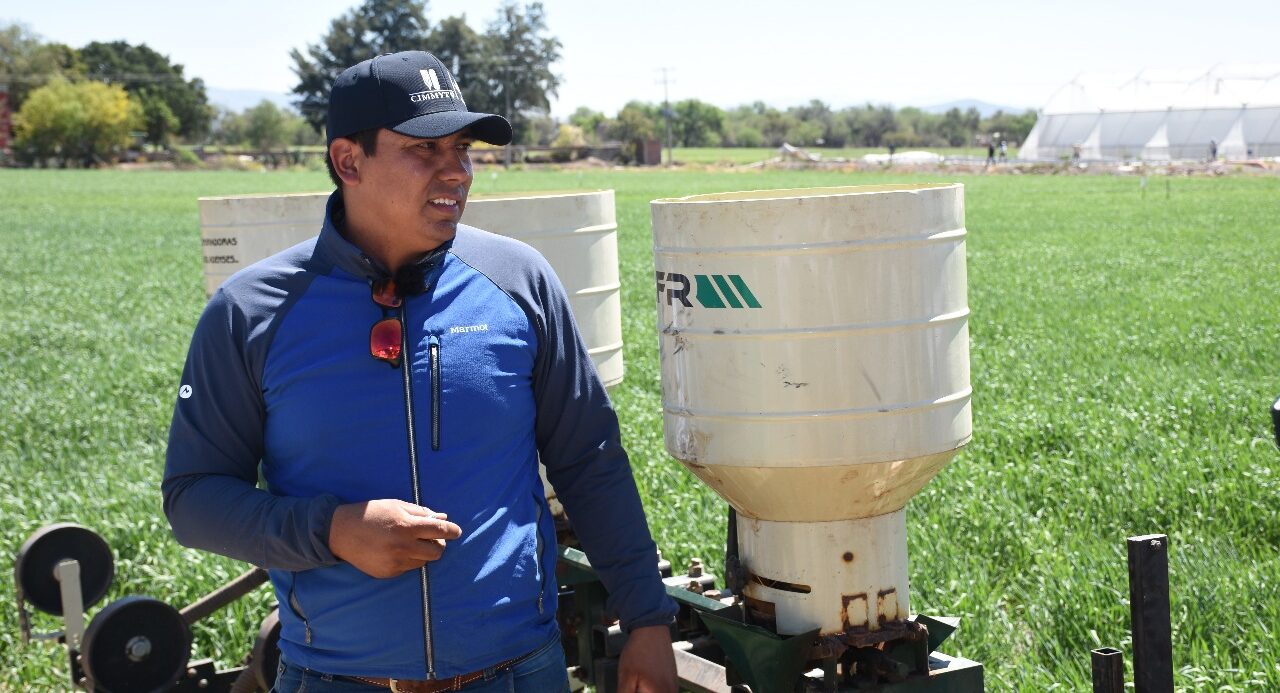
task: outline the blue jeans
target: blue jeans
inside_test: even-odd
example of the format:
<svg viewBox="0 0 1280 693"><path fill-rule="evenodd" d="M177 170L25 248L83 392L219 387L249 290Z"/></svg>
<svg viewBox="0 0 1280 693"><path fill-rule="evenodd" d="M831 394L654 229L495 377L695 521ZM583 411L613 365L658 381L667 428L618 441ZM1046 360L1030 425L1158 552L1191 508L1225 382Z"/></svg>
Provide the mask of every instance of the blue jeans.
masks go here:
<svg viewBox="0 0 1280 693"><path fill-rule="evenodd" d="M461 688L465 693L567 693L569 689L564 654L558 637L541 648L532 656L506 671L498 672L486 671L486 676ZM281 659L277 679L271 693L388 693L389 689L330 674L312 671L287 662Z"/></svg>

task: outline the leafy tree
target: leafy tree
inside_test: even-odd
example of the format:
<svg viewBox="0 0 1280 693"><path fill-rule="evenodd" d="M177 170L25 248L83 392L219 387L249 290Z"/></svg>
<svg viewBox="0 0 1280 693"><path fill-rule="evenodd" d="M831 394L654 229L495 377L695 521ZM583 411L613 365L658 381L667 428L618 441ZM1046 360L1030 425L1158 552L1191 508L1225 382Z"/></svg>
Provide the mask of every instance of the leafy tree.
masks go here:
<svg viewBox="0 0 1280 693"><path fill-rule="evenodd" d="M479 105L488 103L491 97L487 94L489 65L486 55L486 40L468 25L464 15L446 18L432 30L428 38L427 49L441 60L453 75L462 90L464 99L473 110L482 110Z"/></svg>
<svg viewBox="0 0 1280 693"><path fill-rule="evenodd" d="M637 101L631 101L624 105L618 114L609 133L610 138L627 143L638 140L655 138L660 130L660 115L659 108L653 105Z"/></svg>
<svg viewBox="0 0 1280 693"><path fill-rule="evenodd" d="M747 124L739 123L734 123L727 130L723 141L727 146L750 147L761 147L764 143L764 138L762 133L757 129Z"/></svg>
<svg viewBox="0 0 1280 693"><path fill-rule="evenodd" d="M942 135L943 117L935 114L931 114L914 107L906 107L896 111L894 115L895 128L882 136L882 145L892 144L898 147L947 146L947 139Z"/></svg>
<svg viewBox="0 0 1280 693"><path fill-rule="evenodd" d="M323 136L315 131L305 119L290 109L280 109L284 118L287 144L294 146L309 146L322 145L326 142Z"/></svg>
<svg viewBox="0 0 1280 693"><path fill-rule="evenodd" d="M83 75L84 68L75 50L63 44L42 42L41 37L20 24L10 24L0 28L0 83L8 83L10 107L16 112L20 109L29 94L57 76L73 79Z"/></svg>
<svg viewBox="0 0 1280 693"><path fill-rule="evenodd" d="M771 107L766 107L758 102L755 108L759 114L760 129L768 145L776 148L787 141L795 126L798 121L793 114L781 112Z"/></svg>
<svg viewBox="0 0 1280 693"><path fill-rule="evenodd" d="M689 147L698 147L717 146L721 143L724 120L724 113L717 107L694 98L675 103L673 107L673 136L680 146Z"/></svg>
<svg viewBox="0 0 1280 693"><path fill-rule="evenodd" d="M317 132L322 132L325 124L329 94L332 84L343 70L359 62L386 52L423 49L428 43L428 23L425 16L426 0L365 0L361 5L331 21L329 32L318 43L307 46L306 54L294 48L290 54L294 63L293 70L299 81L292 90L299 98L293 103Z"/></svg>
<svg viewBox="0 0 1280 693"><path fill-rule="evenodd" d="M536 146L547 145L558 135L560 122L547 113L534 113L525 115L523 128L517 139L512 141L520 144Z"/></svg>
<svg viewBox="0 0 1280 693"><path fill-rule="evenodd" d="M879 147L887 143L882 140L886 134L897 129L897 115L892 107L886 105L877 107L869 103L865 107L846 110L846 121L849 128L852 142L864 147Z"/></svg>
<svg viewBox="0 0 1280 693"><path fill-rule="evenodd" d="M287 142L288 130L285 114L272 102L264 99L257 105L245 111L244 116L244 137L252 147L262 151L267 151L280 148Z"/></svg>
<svg viewBox="0 0 1280 693"><path fill-rule="evenodd" d="M583 130L579 127L572 124L565 123L558 126L558 132L555 138L551 141L550 146L555 147L584 147L587 143Z"/></svg>
<svg viewBox="0 0 1280 693"><path fill-rule="evenodd" d="M602 113L585 106L580 106L574 113L569 116L569 123L580 129L588 142L598 142L604 131L606 124L610 120Z"/></svg>
<svg viewBox="0 0 1280 693"><path fill-rule="evenodd" d="M245 134L245 121L243 115L227 109L219 109L211 129L211 140L216 144L231 146L240 144L246 141Z"/></svg>
<svg viewBox="0 0 1280 693"><path fill-rule="evenodd" d="M226 110L220 111L213 127L212 141L225 146L249 146L265 150L275 149L284 146L299 146L320 145L324 143L323 136L315 131L306 120L290 109L276 107L272 102L264 101L239 113ZM274 124L278 119L279 127Z"/></svg>
<svg viewBox="0 0 1280 693"><path fill-rule="evenodd" d="M938 133L947 145L954 146L962 146L970 142L973 136L977 132L981 118L980 113L973 107L962 113L958 108L952 108L944 113L938 128Z"/></svg>
<svg viewBox="0 0 1280 693"><path fill-rule="evenodd" d="M764 137L755 123L755 111L751 106L741 105L731 110L726 112L723 127L723 143L728 146L745 147L759 147L764 145Z"/></svg>
<svg viewBox="0 0 1280 693"><path fill-rule="evenodd" d="M824 144L824 130L821 122L812 120L802 120L790 115L792 121L786 132L785 141L791 144L801 146L810 146Z"/></svg>
<svg viewBox="0 0 1280 693"><path fill-rule="evenodd" d="M512 123L516 141L526 140L524 132L529 126L525 112L545 114L549 109L549 96L556 95L560 80L551 70L551 65L560 59L561 42L549 35L542 2L534 2L521 7L509 0L499 8L497 17L489 26L483 38L485 51L477 72L481 79L470 78L474 87L467 98L470 109L505 114Z"/></svg>
<svg viewBox="0 0 1280 693"><path fill-rule="evenodd" d="M333 20L327 34L304 52L296 49L291 52L298 83L293 89L295 105L318 133L325 123L330 87L343 69L384 52L427 49L441 59L459 83L470 110L504 113L512 120L516 141L540 140L533 116L547 114L550 96L555 94L560 80L550 69L560 56L561 42L548 34L544 8L539 1L523 6L507 0L483 35L479 34L466 23L465 15L446 19L428 32L425 0L365 0L362 5ZM554 137L555 129L550 129L546 139Z"/></svg>
<svg viewBox="0 0 1280 693"><path fill-rule="evenodd" d="M788 140L795 144L818 145L836 147L843 146L848 134L846 129L837 124L836 115L827 104L815 98L807 104L787 110L800 123L789 131Z"/></svg>
<svg viewBox="0 0 1280 693"><path fill-rule="evenodd" d="M177 133L188 139L200 138L209 133L213 112L208 103L203 79L185 79L183 65L171 63L167 57L142 44L135 46L121 40L109 43L93 42L80 49L79 54L89 78L119 85L136 98L143 108L147 141L157 145L167 145L170 136Z"/></svg>
<svg viewBox="0 0 1280 693"><path fill-rule="evenodd" d="M162 145L167 144L171 135L179 131L181 127L181 122L164 99L153 91L147 90L137 96L142 110L147 142Z"/></svg>
<svg viewBox="0 0 1280 693"><path fill-rule="evenodd" d="M58 77L48 84L30 93L14 120L17 137L14 149L21 158L37 162L56 157L64 167L74 161L90 166L103 161L114 152L131 144L131 132L142 125L142 109L121 86L93 82L72 83Z"/></svg>
<svg viewBox="0 0 1280 693"><path fill-rule="evenodd" d="M980 132L993 136L999 132L999 138L1008 141L1011 145L1023 142L1034 126L1038 116L1036 110L1028 110L1020 114L1008 114L998 110L988 119L982 121L979 128Z"/></svg>
<svg viewBox="0 0 1280 693"><path fill-rule="evenodd" d="M656 138L662 130L660 107L639 101L632 101L625 104L614 119L605 123L604 128L607 138L621 142L621 158L624 163L636 159L638 153L636 147L637 142Z"/></svg>

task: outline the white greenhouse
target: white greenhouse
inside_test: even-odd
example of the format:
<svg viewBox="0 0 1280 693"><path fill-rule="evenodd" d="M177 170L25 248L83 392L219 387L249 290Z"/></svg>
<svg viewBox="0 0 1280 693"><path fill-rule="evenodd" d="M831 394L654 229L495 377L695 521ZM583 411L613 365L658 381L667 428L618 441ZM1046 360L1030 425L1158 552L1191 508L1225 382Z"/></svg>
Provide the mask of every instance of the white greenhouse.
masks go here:
<svg viewBox="0 0 1280 693"><path fill-rule="evenodd" d="M1229 160L1280 156L1280 65L1221 65L1208 69L1146 69L1131 77L1109 74L1081 75L1057 91L1049 100L1020 150L1020 158L1034 160L1077 158L1084 160L1205 160L1213 156Z"/></svg>

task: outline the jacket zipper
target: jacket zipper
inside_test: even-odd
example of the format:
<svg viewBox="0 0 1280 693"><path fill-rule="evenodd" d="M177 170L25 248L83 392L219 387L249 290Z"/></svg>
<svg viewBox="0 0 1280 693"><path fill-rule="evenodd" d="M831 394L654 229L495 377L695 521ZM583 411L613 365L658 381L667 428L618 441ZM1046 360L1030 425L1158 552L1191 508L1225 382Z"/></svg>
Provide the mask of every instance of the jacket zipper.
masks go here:
<svg viewBox="0 0 1280 693"><path fill-rule="evenodd" d="M432 450L437 452L440 448L440 416L441 394L440 369L440 345L437 337L431 336L429 343L430 370L432 385L431 412L431 430Z"/></svg>
<svg viewBox="0 0 1280 693"><path fill-rule="evenodd" d="M537 510L535 524L536 548L535 559L536 577L538 582L539 590L537 601L537 606L539 614L544 614L544 608L545 580L543 573L542 559L543 543L543 539L541 533L541 519L543 511L543 505L539 498L535 496L534 500Z"/></svg>
<svg viewBox="0 0 1280 693"><path fill-rule="evenodd" d="M401 353L401 366L403 377L410 466L414 504L421 506L421 497L418 470L418 460L414 421L411 376L411 356L408 331L409 324L407 312L408 300L401 306L401 318L403 323ZM422 594L424 629L424 649L427 662L427 674L429 679L435 679L434 657L430 611L430 597L428 568L425 564L419 569Z"/></svg>
<svg viewBox="0 0 1280 693"><path fill-rule="evenodd" d="M309 645L312 643L313 635L309 621L296 596L296 574L291 576L291 582L288 597L288 601L289 605L302 621L305 629L305 643Z"/></svg>

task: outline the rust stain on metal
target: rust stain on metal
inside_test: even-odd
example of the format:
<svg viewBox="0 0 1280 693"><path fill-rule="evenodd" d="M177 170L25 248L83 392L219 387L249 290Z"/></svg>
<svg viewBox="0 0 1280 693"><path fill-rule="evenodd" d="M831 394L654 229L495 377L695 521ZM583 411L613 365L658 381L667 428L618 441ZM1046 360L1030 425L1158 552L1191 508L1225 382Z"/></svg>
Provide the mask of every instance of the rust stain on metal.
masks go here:
<svg viewBox="0 0 1280 693"><path fill-rule="evenodd" d="M866 593L842 595L842 624L846 632L855 632L866 629L868 625L868 597Z"/></svg>
<svg viewBox="0 0 1280 693"><path fill-rule="evenodd" d="M853 562L854 558L854 554L850 551L846 551L843 555L842 558L844 562L849 563Z"/></svg>

